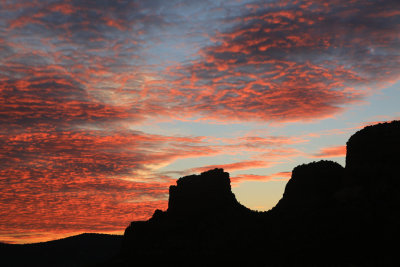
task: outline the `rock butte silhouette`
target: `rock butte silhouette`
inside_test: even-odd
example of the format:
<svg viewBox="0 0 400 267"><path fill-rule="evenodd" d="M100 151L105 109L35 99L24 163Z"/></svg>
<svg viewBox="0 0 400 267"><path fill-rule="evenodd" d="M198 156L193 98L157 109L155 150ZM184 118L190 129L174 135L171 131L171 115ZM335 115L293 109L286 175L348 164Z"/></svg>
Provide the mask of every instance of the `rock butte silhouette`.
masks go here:
<svg viewBox="0 0 400 267"><path fill-rule="evenodd" d="M150 220L132 222L125 230L120 254L109 260L94 266L399 266L397 245L400 235L400 187L398 166L400 146L400 120L366 127L353 135L347 143L346 168L335 162L324 160L298 166L293 169L292 176L287 184L282 198L273 209L267 212L252 211L239 203L231 190L229 174L221 169L210 170L197 175L191 175L178 179L176 185L170 187L168 207L166 211L156 210Z"/></svg>
<svg viewBox="0 0 400 267"><path fill-rule="evenodd" d="M220 169L209 170L198 175L191 175L179 179L176 186L171 186L167 211L156 210L152 218L145 222L132 222L125 231L121 256L115 263L126 264L137 263L141 266L172 265L211 266L226 264L238 266L281 266L306 265L327 266L338 265L342 266L365 265L370 266L399 264L394 245L399 239L400 185L398 168L400 145L400 121L395 121L366 127L353 135L347 143L346 168L332 161L319 161L294 167L291 178L287 184L282 198L273 209L267 212L258 212L250 210L239 203L231 191L229 174Z"/></svg>

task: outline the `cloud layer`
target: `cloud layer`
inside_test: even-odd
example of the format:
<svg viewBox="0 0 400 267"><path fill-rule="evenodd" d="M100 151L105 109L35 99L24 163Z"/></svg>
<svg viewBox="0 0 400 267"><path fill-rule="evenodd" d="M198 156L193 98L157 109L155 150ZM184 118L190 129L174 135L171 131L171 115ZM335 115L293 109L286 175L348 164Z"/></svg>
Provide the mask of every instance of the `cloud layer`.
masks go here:
<svg viewBox="0 0 400 267"><path fill-rule="evenodd" d="M248 10L239 16L225 18L232 27L211 37L215 44L202 48L199 52L199 58L177 68L171 68L168 77L176 77L165 84L159 83L157 88L163 88L168 91L168 101L176 104L178 109L194 116L199 115L209 118L236 120L286 121L307 120L330 117L340 112L347 106L357 102L384 84L398 80L400 71L398 49L400 42L398 37L400 16L392 10L400 9L398 1L332 1L328 3L321 1L285 1L269 2L259 1L247 6Z"/></svg>
<svg viewBox="0 0 400 267"><path fill-rule="evenodd" d="M285 180L291 174L286 172L267 175L250 174L254 168L269 168L284 160L305 154L289 145L306 141L299 138L256 134L231 138L193 135L153 134L137 130L141 126L162 120L197 121L207 122L211 120L229 124L233 121L289 122L320 119L334 116L384 85L398 80L400 71L399 46L400 18L398 1L267 1L100 1L1 1L0 6L0 204L0 240L16 241L49 239L64 233L91 231L103 232L121 230L132 220L146 219L157 208L165 208L168 187L176 177L158 169L180 159L249 153L247 159L227 160L223 163L177 169L174 174L197 172L216 167L249 173L232 176L232 182ZM324 148L313 157L343 156L343 147Z"/></svg>

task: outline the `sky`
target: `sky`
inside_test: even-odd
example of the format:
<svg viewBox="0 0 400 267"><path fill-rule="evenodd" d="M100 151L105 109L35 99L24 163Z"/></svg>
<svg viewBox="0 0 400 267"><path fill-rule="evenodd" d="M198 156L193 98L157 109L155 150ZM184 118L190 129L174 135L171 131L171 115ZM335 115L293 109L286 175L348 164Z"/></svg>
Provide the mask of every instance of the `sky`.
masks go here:
<svg viewBox="0 0 400 267"><path fill-rule="evenodd" d="M400 2L396 0L264 1L233 0L229 1L213 0L153 0L139 1L117 0L14 1L0 0L0 242L26 243L50 240L85 232L122 234L131 221L148 219L156 209L167 209L168 188L180 177L218 167L230 172L232 189L240 203L254 210L270 210L281 197L292 170L297 165L323 159L333 160L345 166L345 142L356 131L367 125L400 118Z"/></svg>

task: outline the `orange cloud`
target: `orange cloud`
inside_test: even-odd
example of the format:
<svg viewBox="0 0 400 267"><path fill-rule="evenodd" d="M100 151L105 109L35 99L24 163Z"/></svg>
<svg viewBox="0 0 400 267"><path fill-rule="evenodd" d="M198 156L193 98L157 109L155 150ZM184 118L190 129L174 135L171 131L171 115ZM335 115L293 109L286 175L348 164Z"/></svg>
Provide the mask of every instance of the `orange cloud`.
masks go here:
<svg viewBox="0 0 400 267"><path fill-rule="evenodd" d="M346 146L335 146L333 147L329 147L323 148L317 153L312 155L312 157L318 158L337 157L344 157L346 154Z"/></svg>
<svg viewBox="0 0 400 267"><path fill-rule="evenodd" d="M278 172L280 173L276 173L269 175L263 175L245 174L232 177L231 178L232 183L239 183L249 181L260 181L264 182L275 181L287 181L289 180L291 176L291 172Z"/></svg>
<svg viewBox="0 0 400 267"><path fill-rule="evenodd" d="M148 87L148 92L158 94L165 92L170 107L180 116L194 117L201 116L208 119L227 120L293 121L318 119L331 117L342 111L349 105L359 101L372 92L365 88L371 84L384 84L398 80L399 67L396 56L390 57L399 45L397 36L399 15L384 16L381 11L387 11L398 5L391 1L384 4L372 0L366 5L360 1L339 1L337 5L292 1L288 1L283 4L277 3L251 6L246 14L233 18L231 28L213 37L215 44L203 48L199 53L199 58L184 66L172 67L164 74L164 79L157 82L164 89ZM382 14L375 18L371 18L371 14ZM167 88L179 88L171 91ZM383 23L385 30L380 29Z"/></svg>
<svg viewBox="0 0 400 267"><path fill-rule="evenodd" d="M217 168L221 168L229 172L240 170L250 169L257 168L266 168L271 166L271 162L261 161L243 161L241 162L237 162L228 164L212 165L205 166L197 168L194 168L189 171L194 172L203 172L208 170Z"/></svg>

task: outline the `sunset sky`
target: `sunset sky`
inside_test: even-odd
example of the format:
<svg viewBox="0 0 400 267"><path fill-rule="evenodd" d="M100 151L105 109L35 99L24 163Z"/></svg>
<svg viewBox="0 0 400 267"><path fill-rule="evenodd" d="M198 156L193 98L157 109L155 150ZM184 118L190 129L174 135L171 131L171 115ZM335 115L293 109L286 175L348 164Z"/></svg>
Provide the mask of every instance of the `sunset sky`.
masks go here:
<svg viewBox="0 0 400 267"><path fill-rule="evenodd" d="M238 200L249 208L263 210L271 209L281 197L292 170L297 165L323 159L335 160L344 166L345 144L350 136L365 125L400 118L400 0L265 1L171 0L116 1L93 0L46 1L42 0L16 1L0 0L0 242L16 243L44 241L85 232L122 233L130 221L148 219L155 209L167 209L168 188L177 178L217 167L223 168L230 173L233 190Z"/></svg>

